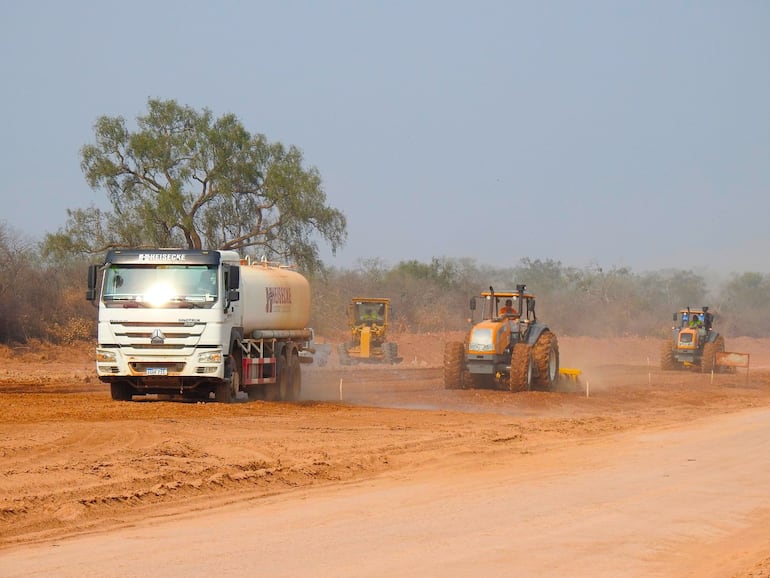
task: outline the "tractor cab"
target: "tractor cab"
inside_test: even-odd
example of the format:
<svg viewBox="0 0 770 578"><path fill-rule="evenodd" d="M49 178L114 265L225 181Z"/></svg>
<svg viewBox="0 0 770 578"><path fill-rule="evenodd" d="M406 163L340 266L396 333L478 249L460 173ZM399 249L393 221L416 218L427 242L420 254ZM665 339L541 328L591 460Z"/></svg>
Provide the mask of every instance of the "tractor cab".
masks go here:
<svg viewBox="0 0 770 578"><path fill-rule="evenodd" d="M472 327L469 335L468 352L479 354L494 354L510 356L514 344L520 341L527 334L530 324L536 323L535 306L535 295L527 293L525 285L517 285L516 291L495 291L492 287L471 298L470 307L472 313L479 308L477 301L481 300L480 313L481 319L478 323L472 320Z"/></svg>
<svg viewBox="0 0 770 578"><path fill-rule="evenodd" d="M527 293L525 285L517 285L516 291L495 291L491 286L489 291L482 291L479 296L471 297L470 308L472 312L478 308L477 300L481 299L481 320L491 320L496 321L508 319L517 321L521 319L528 321L535 322L535 295Z"/></svg>

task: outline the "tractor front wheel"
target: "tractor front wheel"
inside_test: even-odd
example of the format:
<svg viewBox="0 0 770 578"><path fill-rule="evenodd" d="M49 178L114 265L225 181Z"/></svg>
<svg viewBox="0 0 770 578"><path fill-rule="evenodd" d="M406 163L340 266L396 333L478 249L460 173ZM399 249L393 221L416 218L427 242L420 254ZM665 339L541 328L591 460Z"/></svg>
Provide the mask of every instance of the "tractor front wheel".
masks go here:
<svg viewBox="0 0 770 578"><path fill-rule="evenodd" d="M463 342L447 342L444 349L443 364L443 379L445 389L462 389L463 381L465 348Z"/></svg>
<svg viewBox="0 0 770 578"><path fill-rule="evenodd" d="M660 365L661 369L666 371L673 370L677 369L677 365L674 356L671 340L666 339L663 343L661 347L660 361Z"/></svg>
<svg viewBox="0 0 770 578"><path fill-rule="evenodd" d="M701 373L711 373L715 368L716 352L724 352L725 346L724 338L722 336L718 336L715 341L706 343L703 349L703 353L701 361Z"/></svg>
<svg viewBox="0 0 770 578"><path fill-rule="evenodd" d="M533 370L532 347L524 343L516 343L513 348L511 359L511 364L509 386L510 391L514 392L523 391L528 391L532 388Z"/></svg>
<svg viewBox="0 0 770 578"><path fill-rule="evenodd" d="M557 336L547 329L538 338L532 349L532 354L537 372L537 378L534 384L547 390L551 388L557 383L559 375L559 352Z"/></svg>

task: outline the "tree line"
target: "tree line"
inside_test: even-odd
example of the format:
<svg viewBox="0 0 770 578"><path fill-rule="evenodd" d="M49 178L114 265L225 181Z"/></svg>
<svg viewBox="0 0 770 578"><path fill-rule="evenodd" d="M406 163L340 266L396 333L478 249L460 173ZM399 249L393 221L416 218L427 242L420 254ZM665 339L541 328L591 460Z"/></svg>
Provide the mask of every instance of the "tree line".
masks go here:
<svg viewBox="0 0 770 578"><path fill-rule="evenodd" d="M557 261L522 258L516 265L500 267L481 264L471 259L435 258L428 262L409 260L390 265L378 259L361 260L351 268L330 267L305 273L310 280L313 302L311 323L318 337L328 341L344 341L347 329L346 307L353 297L389 297L393 306L392 329L396 332L436 333L468 329L470 298L491 286L498 290L509 290L522 283L537 296L537 315L559 335L611 338L627 335L663 338L671 325L671 314L682 307L707 305L716 313L716 329L728 336L770 337L765 319L770 318L770 276L754 272L735 273L717 287L709 287L704 277L692 271L669 269L640 273L623 266L604 270L597 267L576 268ZM84 297L88 264L99 260L75 255L65 261L46 252L41 244L27 240L6 223L0 221L0 343L11 344L40 340L64 344L93 340L96 334L96 310Z"/></svg>
<svg viewBox="0 0 770 578"><path fill-rule="evenodd" d="M84 298L86 269L110 248L141 247L173 247L239 250L242 256L295 264L311 281L313 302L312 323L318 335L330 340L346 339L346 308L352 297L389 297L393 306L393 329L398 332L441 332L467 329L470 297L490 287L508 291L523 283L537 296L537 313L557 334L601 337L664 335L671 324L671 314L682 307L709 305L716 314L716 325L725 335L767 336L764 320L768 317L770 277L753 271L734 275L720 286L708 288L706 279L692 271L671 269L639 273L627 267L573 267L557 261L523 258L517 263L491 266L460 258L435 258L426 263L408 259L391 266L379 259L363 259L351 268L326 267L319 257L319 241L336 251L347 240L346 215L328 204L320 173L315 167L306 167L299 148L271 142L263 135L250 133L232 113L217 118L208 110L197 111L172 100L148 99L146 114L138 116L132 128L122 117L100 116L94 124L94 140L80 149L81 167L88 185L107 194L111 210L92 207L69 209L65 225L39 242L29 240L0 220L0 343L21 343L36 339L64 343L94 338L96 311Z"/></svg>

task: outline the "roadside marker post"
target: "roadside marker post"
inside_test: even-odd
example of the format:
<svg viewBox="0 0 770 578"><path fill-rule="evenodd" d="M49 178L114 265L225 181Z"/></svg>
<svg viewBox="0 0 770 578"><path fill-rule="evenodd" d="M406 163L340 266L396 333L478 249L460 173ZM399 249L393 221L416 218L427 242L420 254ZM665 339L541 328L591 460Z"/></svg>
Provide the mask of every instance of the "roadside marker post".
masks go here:
<svg viewBox="0 0 770 578"><path fill-rule="evenodd" d="M650 358L648 357L647 356L648 375L648 385L650 386L652 385L651 374L651 367Z"/></svg>

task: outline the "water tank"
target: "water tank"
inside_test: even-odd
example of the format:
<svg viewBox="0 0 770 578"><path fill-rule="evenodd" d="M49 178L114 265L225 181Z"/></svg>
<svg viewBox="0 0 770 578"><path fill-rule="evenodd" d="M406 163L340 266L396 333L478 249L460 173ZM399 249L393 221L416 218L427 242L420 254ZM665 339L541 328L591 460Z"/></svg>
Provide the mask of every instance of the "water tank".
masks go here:
<svg viewBox="0 0 770 578"><path fill-rule="evenodd" d="M242 264L240 268L241 287L240 294L240 307L242 312L244 333L249 334L256 330L286 330L307 328L310 316L310 288L308 280L298 272L285 268L259 263L253 264Z"/></svg>

